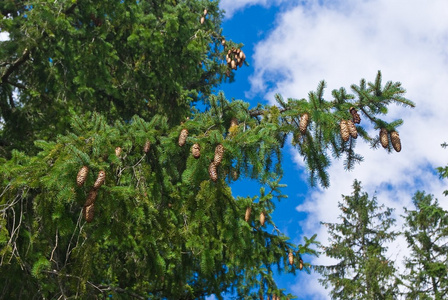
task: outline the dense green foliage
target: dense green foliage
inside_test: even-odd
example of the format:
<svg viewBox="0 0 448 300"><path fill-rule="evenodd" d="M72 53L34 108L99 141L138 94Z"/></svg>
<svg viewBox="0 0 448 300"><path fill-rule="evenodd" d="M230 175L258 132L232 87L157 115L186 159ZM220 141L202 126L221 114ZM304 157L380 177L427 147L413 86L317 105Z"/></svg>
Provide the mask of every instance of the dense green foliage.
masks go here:
<svg viewBox="0 0 448 300"><path fill-rule="evenodd" d="M423 192L417 192L413 198L413 202L416 208L415 210L405 209L405 229L404 233L410 249L410 256L406 258L406 273L401 276L407 288L406 295L406 299L446 299L448 296L448 212L442 209L432 195L427 195Z"/></svg>
<svg viewBox="0 0 448 300"><path fill-rule="evenodd" d="M393 210L378 205L375 197L369 200L368 193L362 192L360 182L355 181L353 185L353 192L351 196L343 196L343 202L339 203L341 211L340 216L342 223L322 223L329 228L330 244L324 248L324 252L327 256L338 260L336 265L315 268L322 274L321 282L325 287L332 286L330 296L334 299L396 299L399 292L394 281L395 271L394 262L388 259L386 255L387 248L385 244L395 239L397 233L392 231L391 227L395 221L391 216Z"/></svg>
<svg viewBox="0 0 448 300"><path fill-rule="evenodd" d="M275 208L275 200L286 196L281 193L281 150L288 135L292 135L293 144L306 160L313 184L318 179L323 186L330 185L326 170L333 157L345 155L347 169L363 158L354 152L356 139L352 137L346 141L341 138L340 121L352 119L350 108L355 107L365 119L356 129L360 136L375 147L379 144L379 137L369 135L365 125L394 131L403 121L397 120L387 124L382 118L391 102L413 106L403 95L405 91L399 83L388 82L383 86L380 72L373 83L362 82L351 87L354 94L348 94L344 88L332 91L332 100L323 99L324 81L305 99L284 99L277 95L278 106L260 105L252 109L245 101L229 101L214 89L224 80L232 80L233 74L224 61L229 48L243 46L227 40L224 47L220 24L222 15L217 1L120 1L116 0L92 1L7 1L0 1L0 28L10 33L10 39L0 43L0 217L0 297L8 299L55 298L104 298L111 294L114 298L195 299L232 292L241 297L258 297L258 292L286 297L288 292L278 288L273 278L274 269L294 273L300 268L300 256L314 253L315 235L300 246L289 242L289 238L277 230L270 216ZM245 198L233 196L229 184L239 178L255 180L261 184L260 195ZM86 222L82 212L91 191L97 193L93 218ZM211 168L219 143L225 148L221 163L215 169ZM86 180L77 186L77 175L82 166L89 166ZM200 144L201 154L196 160L189 152L194 143ZM103 186L96 183L99 171L104 171L106 175ZM182 129L189 130L185 143L178 143ZM292 266L287 263L290 251L296 257ZM305 114L309 116L309 124L301 129ZM247 221L244 216L249 206L252 212ZM239 125L228 128L235 117ZM267 223L261 224L262 212ZM203 23L204 9L208 10Z"/></svg>

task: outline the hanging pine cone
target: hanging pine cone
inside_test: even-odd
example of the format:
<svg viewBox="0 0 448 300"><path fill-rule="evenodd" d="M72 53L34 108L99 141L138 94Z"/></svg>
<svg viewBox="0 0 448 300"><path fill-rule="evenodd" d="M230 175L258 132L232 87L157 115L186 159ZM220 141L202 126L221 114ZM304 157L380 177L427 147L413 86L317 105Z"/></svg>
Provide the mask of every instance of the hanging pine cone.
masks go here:
<svg viewBox="0 0 448 300"><path fill-rule="evenodd" d="M347 120L347 125L349 132L349 133L352 138L356 139L358 135L356 127L354 124L355 123L351 120Z"/></svg>
<svg viewBox="0 0 448 300"><path fill-rule="evenodd" d="M83 217L84 217L87 223L93 222L92 221L94 217L94 203L92 203L92 204L88 206L84 206L83 209L82 214L83 212Z"/></svg>
<svg viewBox="0 0 448 300"><path fill-rule="evenodd" d="M294 256L292 251L290 251L288 255L289 264L292 265L294 264Z"/></svg>
<svg viewBox="0 0 448 300"><path fill-rule="evenodd" d="M200 24L204 24L205 20L205 18L203 15L200 20Z"/></svg>
<svg viewBox="0 0 448 300"><path fill-rule="evenodd" d="M115 153L117 157L120 157L122 150L122 148L120 147L116 147L115 149Z"/></svg>
<svg viewBox="0 0 448 300"><path fill-rule="evenodd" d="M79 171L77 175L77 184L78 186L82 186L85 182L87 178L88 173L88 169L89 170L87 166L83 166Z"/></svg>
<svg viewBox="0 0 448 300"><path fill-rule="evenodd" d="M230 128L238 126L238 120L234 117L233 117L230 122Z"/></svg>
<svg viewBox="0 0 448 300"><path fill-rule="evenodd" d="M388 148L389 142L388 134L386 129L385 128L381 128L380 131L380 140L381 144L384 148Z"/></svg>
<svg viewBox="0 0 448 300"><path fill-rule="evenodd" d="M217 174L217 170L216 166L217 167L215 163L214 162L211 162L210 166L209 164L209 174L212 181L216 182L218 178Z"/></svg>
<svg viewBox="0 0 448 300"><path fill-rule="evenodd" d="M264 212L261 212L260 217L260 222L261 226L263 226L265 222L266 217Z"/></svg>
<svg viewBox="0 0 448 300"><path fill-rule="evenodd" d="M306 130L309 123L309 114L307 113L305 113L301 116L299 124L299 129L302 135L306 133Z"/></svg>
<svg viewBox="0 0 448 300"><path fill-rule="evenodd" d="M149 140L146 140L145 145L144 143L143 151L146 153L148 153L150 149L150 146L151 144Z"/></svg>
<svg viewBox="0 0 448 300"><path fill-rule="evenodd" d="M395 150L395 151L400 152L401 150L401 143L400 138L398 132L394 131L393 131L390 133L392 145Z"/></svg>
<svg viewBox="0 0 448 300"><path fill-rule="evenodd" d="M350 108L350 112L352 115L353 121L355 124L359 124L361 120L360 116L356 109L353 107Z"/></svg>
<svg viewBox="0 0 448 300"><path fill-rule="evenodd" d="M239 171L238 169L234 169L232 172L232 176L233 180L236 180L234 181L238 180L239 176Z"/></svg>
<svg viewBox="0 0 448 300"><path fill-rule="evenodd" d="M345 142L349 140L350 134L348 127L348 124L346 120L341 120L340 125L340 130L341 136L344 141Z"/></svg>
<svg viewBox="0 0 448 300"><path fill-rule="evenodd" d="M195 143L192 147L191 151L194 158L197 159L200 157L200 145L197 143Z"/></svg>
<svg viewBox="0 0 448 300"><path fill-rule="evenodd" d="M105 171L101 170L100 172L99 170L98 176L94 184L93 188L96 189L100 188L103 184L104 183L106 174Z"/></svg>
<svg viewBox="0 0 448 300"><path fill-rule="evenodd" d="M180 147L181 145L181 147L185 145L187 137L188 137L188 131L185 127L184 129L182 129L180 134L179 136L178 143Z"/></svg>
<svg viewBox="0 0 448 300"><path fill-rule="evenodd" d="M222 46L225 46L226 45L226 41L224 37L221 42Z"/></svg>
<svg viewBox="0 0 448 300"><path fill-rule="evenodd" d="M299 270L302 270L303 268L303 261L300 257L299 262Z"/></svg>
<svg viewBox="0 0 448 300"><path fill-rule="evenodd" d="M224 148L222 144L218 144L215 149L214 164L215 162L216 166L220 166L219 165L222 161L224 150Z"/></svg>
<svg viewBox="0 0 448 300"><path fill-rule="evenodd" d="M248 222L250 218L251 211L251 207L249 207L251 206L247 207L245 214L245 221Z"/></svg>
<svg viewBox="0 0 448 300"><path fill-rule="evenodd" d="M92 187L87 196L86 201L84 204L84 206L88 206L94 203L96 199L98 192L98 190Z"/></svg>
<svg viewBox="0 0 448 300"><path fill-rule="evenodd" d="M206 16L208 12L207 9L204 9L203 15Z"/></svg>

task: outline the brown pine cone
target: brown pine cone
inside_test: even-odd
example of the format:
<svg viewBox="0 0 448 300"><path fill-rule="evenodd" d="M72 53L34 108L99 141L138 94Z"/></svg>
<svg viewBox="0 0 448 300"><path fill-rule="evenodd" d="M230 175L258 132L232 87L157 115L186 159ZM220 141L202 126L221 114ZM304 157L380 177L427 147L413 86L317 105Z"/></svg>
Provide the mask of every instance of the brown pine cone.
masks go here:
<svg viewBox="0 0 448 300"><path fill-rule="evenodd" d="M380 140L381 144L384 148L388 148L389 142L388 134L386 129L385 128L381 128L380 131Z"/></svg>
<svg viewBox="0 0 448 300"><path fill-rule="evenodd" d="M245 221L248 222L250 218L251 211L251 207L247 207L245 214Z"/></svg>
<svg viewBox="0 0 448 300"><path fill-rule="evenodd" d="M350 112L352 115L353 121L355 124L359 124L361 120L360 116L356 109L353 107L350 108Z"/></svg>
<svg viewBox="0 0 448 300"><path fill-rule="evenodd" d="M83 209L83 215L87 223L93 222L92 221L94 217L94 203L92 203L92 204L88 206L84 206Z"/></svg>
<svg viewBox="0 0 448 300"><path fill-rule="evenodd" d="M194 158L198 159L200 156L200 145L197 143L195 143L192 147L191 151Z"/></svg>
<svg viewBox="0 0 448 300"><path fill-rule="evenodd" d="M115 149L115 153L117 157L120 157L122 150L122 148L120 147L116 147Z"/></svg>
<svg viewBox="0 0 448 300"><path fill-rule="evenodd" d="M300 257L299 262L299 270L302 270L303 268L303 261Z"/></svg>
<svg viewBox="0 0 448 300"><path fill-rule="evenodd" d="M217 173L217 169L216 169L217 167L215 163L214 162L211 162L210 166L209 164L209 174L212 181L216 182L218 178Z"/></svg>
<svg viewBox="0 0 448 300"><path fill-rule="evenodd" d="M99 189L103 184L104 183L106 174L105 171L101 170L100 172L99 170L98 176L94 184L93 188L95 189Z"/></svg>
<svg viewBox="0 0 448 300"><path fill-rule="evenodd" d="M222 161L223 156L224 152L224 148L222 144L218 144L215 149L214 164L215 162L216 166L220 166L219 165Z"/></svg>
<svg viewBox="0 0 448 300"><path fill-rule="evenodd" d="M185 145L187 137L188 137L188 131L185 127L184 129L182 129L180 134L179 136L178 143L180 147L181 145L181 147Z"/></svg>
<svg viewBox="0 0 448 300"><path fill-rule="evenodd" d="M348 124L346 120L341 120L340 125L340 130L341 136L344 141L345 142L349 140L350 134L348 127Z"/></svg>
<svg viewBox="0 0 448 300"><path fill-rule="evenodd" d="M144 143L143 151L146 153L148 153L150 149L150 146L151 144L149 140L146 140L145 145Z"/></svg>
<svg viewBox="0 0 448 300"><path fill-rule="evenodd" d="M291 250L288 255L289 264L292 265L293 265L294 261L294 256Z"/></svg>
<svg viewBox="0 0 448 300"><path fill-rule="evenodd" d="M302 135L306 133L307 125L308 127L310 117L308 113L304 113L301 117L299 123L299 129Z"/></svg>
<svg viewBox="0 0 448 300"><path fill-rule="evenodd" d="M347 120L347 124L350 136L355 139L356 139L358 135L356 127L354 124L355 123L351 120Z"/></svg>
<svg viewBox="0 0 448 300"><path fill-rule="evenodd" d="M260 223L262 227L265 223L265 221L266 217L264 212L261 212L260 217Z"/></svg>
<svg viewBox="0 0 448 300"><path fill-rule="evenodd" d="M77 175L77 184L78 186L82 186L85 182L87 178L89 168L87 166L83 166L79 171Z"/></svg>
<svg viewBox="0 0 448 300"><path fill-rule="evenodd" d="M401 141L398 132L394 131L393 130L390 134L392 145L395 150L395 151L400 152L401 150Z"/></svg>
<svg viewBox="0 0 448 300"><path fill-rule="evenodd" d="M92 187L87 196L86 201L84 204L84 206L88 206L92 204L96 201L97 193L98 195L98 190L93 188Z"/></svg>

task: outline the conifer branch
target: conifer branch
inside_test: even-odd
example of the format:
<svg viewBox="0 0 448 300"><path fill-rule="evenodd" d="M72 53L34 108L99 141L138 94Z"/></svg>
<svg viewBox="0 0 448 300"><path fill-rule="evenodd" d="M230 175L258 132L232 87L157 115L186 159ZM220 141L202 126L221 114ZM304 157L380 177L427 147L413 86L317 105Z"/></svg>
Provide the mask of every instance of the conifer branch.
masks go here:
<svg viewBox="0 0 448 300"><path fill-rule="evenodd" d="M17 69L24 63L28 60L30 53L30 51L27 47L19 58L18 58L5 70L0 79L1 79L0 83L4 83L8 82L8 77Z"/></svg>

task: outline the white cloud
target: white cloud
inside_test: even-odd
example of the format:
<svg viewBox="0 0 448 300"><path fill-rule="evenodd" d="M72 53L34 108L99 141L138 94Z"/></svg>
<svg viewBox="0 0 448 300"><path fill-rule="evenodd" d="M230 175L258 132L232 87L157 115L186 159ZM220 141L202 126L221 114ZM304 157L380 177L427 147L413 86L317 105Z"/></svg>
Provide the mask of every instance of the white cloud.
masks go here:
<svg viewBox="0 0 448 300"><path fill-rule="evenodd" d="M236 0L221 0L220 3L220 8L225 10L225 18L231 18L238 10L242 10L245 8L256 5L260 5L264 7L269 7L272 5L277 5L283 2L284 3L291 2L291 0Z"/></svg>
<svg viewBox="0 0 448 300"><path fill-rule="evenodd" d="M9 33L7 32L0 32L0 41L5 41L9 39Z"/></svg>
<svg viewBox="0 0 448 300"><path fill-rule="evenodd" d="M349 173L343 170L342 161L335 161L330 168L331 187L326 190L315 189L298 209L309 212L309 218L302 223L307 236L318 232L320 241L326 242L327 236L319 221L336 222L338 214L337 202L341 200L341 194L351 194L351 186L354 178L361 180L366 191L372 196L376 190L378 202L397 209L397 217L403 213L403 206L412 207L411 199L416 189L425 190L442 200L447 181L440 181L433 168L447 164L448 150L441 149L440 144L448 139L448 109L446 87L448 80L448 20L446 16L448 2L444 0L424 1L386 0L340 1L309 1L304 5L279 13L276 27L267 38L256 45L254 57L251 58L255 71L251 79L251 89L246 96L262 95L271 102L274 93L280 92L284 97L301 98L306 96L310 90L314 90L320 80L325 79L328 85L326 97L331 97L330 90L343 86L347 88L353 83L358 84L361 77L373 82L377 70L382 70L384 83L389 80L400 81L407 90L406 96L415 102L417 107L412 110L392 105L387 121L402 117L406 123L398 128L404 149L399 153L388 154L383 149L373 150L360 140L357 150L366 160ZM302 290L304 277L300 278L300 294L308 299L326 299L328 292L318 285L316 277L311 276L312 283ZM404 255L407 251L402 240L390 246L391 255ZM318 258L315 263L323 263L327 258ZM441 205L448 209L447 201L439 201ZM295 161L301 166L302 157L296 157ZM245 3L252 3L255 1L241 1Z"/></svg>

